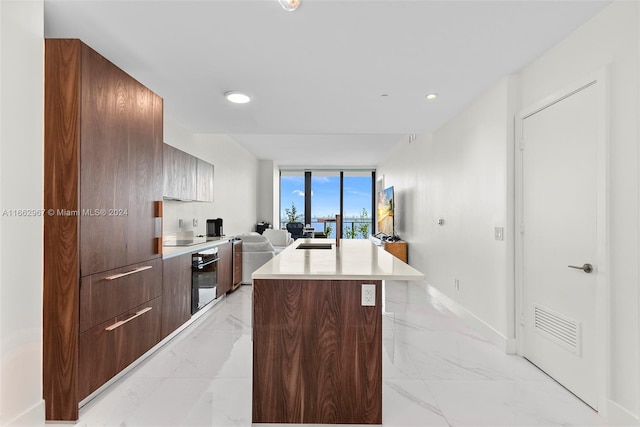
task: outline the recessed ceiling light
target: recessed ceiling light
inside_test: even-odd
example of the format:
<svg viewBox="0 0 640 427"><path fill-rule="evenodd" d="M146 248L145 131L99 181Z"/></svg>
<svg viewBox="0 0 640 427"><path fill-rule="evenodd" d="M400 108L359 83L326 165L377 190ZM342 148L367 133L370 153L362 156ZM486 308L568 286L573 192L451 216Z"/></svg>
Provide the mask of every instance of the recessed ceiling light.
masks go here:
<svg viewBox="0 0 640 427"><path fill-rule="evenodd" d="M287 11L294 11L298 8L300 4L300 0L278 0L278 1L283 8Z"/></svg>
<svg viewBox="0 0 640 427"><path fill-rule="evenodd" d="M242 104L250 102L251 98L246 94L238 91L229 91L225 93L225 95L226 99L231 102L234 103Z"/></svg>
<svg viewBox="0 0 640 427"><path fill-rule="evenodd" d="M437 98L438 96L437 94L433 93L429 94L427 94L426 97L427 99L432 100Z"/></svg>

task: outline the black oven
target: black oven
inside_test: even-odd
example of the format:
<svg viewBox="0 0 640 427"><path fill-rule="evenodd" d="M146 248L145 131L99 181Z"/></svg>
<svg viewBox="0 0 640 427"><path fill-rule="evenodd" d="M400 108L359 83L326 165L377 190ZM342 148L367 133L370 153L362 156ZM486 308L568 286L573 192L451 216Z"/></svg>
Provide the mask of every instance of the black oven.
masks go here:
<svg viewBox="0 0 640 427"><path fill-rule="evenodd" d="M192 255L192 293L191 314L195 313L216 298L217 286L218 258L218 248L213 248L201 251Z"/></svg>

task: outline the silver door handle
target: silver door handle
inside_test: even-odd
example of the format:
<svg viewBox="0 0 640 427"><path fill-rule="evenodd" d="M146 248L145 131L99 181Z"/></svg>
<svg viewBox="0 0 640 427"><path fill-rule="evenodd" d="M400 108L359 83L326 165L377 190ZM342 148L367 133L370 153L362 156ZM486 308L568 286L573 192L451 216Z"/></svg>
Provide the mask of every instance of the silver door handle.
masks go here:
<svg viewBox="0 0 640 427"><path fill-rule="evenodd" d="M591 264L587 263L586 263L582 266L575 266L569 265L568 267L570 268L582 270L586 273L592 273L593 271L593 267Z"/></svg>

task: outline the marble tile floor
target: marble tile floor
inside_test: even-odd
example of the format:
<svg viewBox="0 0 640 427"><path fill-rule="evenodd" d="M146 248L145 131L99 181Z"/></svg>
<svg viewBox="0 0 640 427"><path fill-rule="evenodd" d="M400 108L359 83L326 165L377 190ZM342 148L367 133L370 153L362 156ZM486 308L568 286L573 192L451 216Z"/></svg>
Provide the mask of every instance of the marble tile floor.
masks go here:
<svg viewBox="0 0 640 427"><path fill-rule="evenodd" d="M403 282L385 282L383 329L383 426L603 426L607 423L594 411L527 361L519 357L506 355L464 325L461 321L427 293L423 285ZM109 426L133 427L144 426L251 426L251 378L252 372L251 311L251 286L243 286L219 303L183 332L81 409L78 427Z"/></svg>

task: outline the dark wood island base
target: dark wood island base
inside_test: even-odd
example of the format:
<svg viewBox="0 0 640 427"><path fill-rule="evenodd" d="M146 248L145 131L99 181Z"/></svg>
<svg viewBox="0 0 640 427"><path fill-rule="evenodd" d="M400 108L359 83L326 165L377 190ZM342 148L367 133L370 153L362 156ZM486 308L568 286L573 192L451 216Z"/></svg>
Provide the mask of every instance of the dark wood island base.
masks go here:
<svg viewBox="0 0 640 427"><path fill-rule="evenodd" d="M253 279L253 380L252 423L358 424L382 424L382 331L381 280L341 280ZM375 284L375 306L361 306L362 284Z"/></svg>

